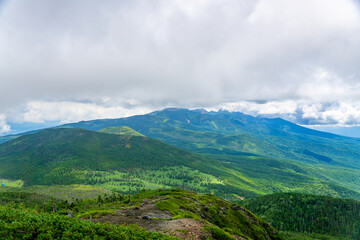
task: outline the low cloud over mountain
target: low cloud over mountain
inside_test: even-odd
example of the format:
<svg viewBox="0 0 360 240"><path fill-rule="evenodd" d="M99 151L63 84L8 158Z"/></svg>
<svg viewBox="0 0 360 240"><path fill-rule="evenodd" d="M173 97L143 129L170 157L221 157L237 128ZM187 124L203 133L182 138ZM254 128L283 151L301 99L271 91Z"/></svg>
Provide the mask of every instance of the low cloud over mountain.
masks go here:
<svg viewBox="0 0 360 240"><path fill-rule="evenodd" d="M117 117L146 112L169 106L217 108L227 108L261 115L266 114L281 116L302 124L325 124L346 125L359 124L360 85L359 81L360 69L358 65L360 58L360 22L359 3L352 0L325 0L309 1L262 0L160 1L67 1L52 2L40 0L23 1L0 1L0 98L0 133L9 132L9 122L33 121L37 122L48 121L66 122L92 118Z"/></svg>

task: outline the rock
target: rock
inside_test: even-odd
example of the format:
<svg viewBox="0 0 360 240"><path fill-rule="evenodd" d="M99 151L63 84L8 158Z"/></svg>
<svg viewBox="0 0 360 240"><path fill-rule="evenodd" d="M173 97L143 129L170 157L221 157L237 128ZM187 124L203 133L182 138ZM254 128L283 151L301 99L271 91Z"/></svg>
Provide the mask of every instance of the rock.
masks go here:
<svg viewBox="0 0 360 240"><path fill-rule="evenodd" d="M142 219L148 220L152 220L152 218L148 216L144 215L143 217L142 215Z"/></svg>
<svg viewBox="0 0 360 240"><path fill-rule="evenodd" d="M231 207L233 211L237 211L240 210L240 206L236 204L233 204Z"/></svg>

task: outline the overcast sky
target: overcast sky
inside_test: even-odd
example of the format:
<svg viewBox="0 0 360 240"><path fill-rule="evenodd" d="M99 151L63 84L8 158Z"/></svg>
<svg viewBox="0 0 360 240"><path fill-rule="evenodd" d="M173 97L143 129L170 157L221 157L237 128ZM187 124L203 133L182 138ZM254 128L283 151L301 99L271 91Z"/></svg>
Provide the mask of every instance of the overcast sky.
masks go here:
<svg viewBox="0 0 360 240"><path fill-rule="evenodd" d="M8 1L0 0L0 135L11 131L11 123L32 122L68 122L98 118L113 118L145 113L167 107L181 107L215 109L221 108L264 116L280 116L300 124L309 125L330 125L343 126L360 124L360 2L350 0L142 0L115 1L71 0L54 1L44 0Z"/></svg>

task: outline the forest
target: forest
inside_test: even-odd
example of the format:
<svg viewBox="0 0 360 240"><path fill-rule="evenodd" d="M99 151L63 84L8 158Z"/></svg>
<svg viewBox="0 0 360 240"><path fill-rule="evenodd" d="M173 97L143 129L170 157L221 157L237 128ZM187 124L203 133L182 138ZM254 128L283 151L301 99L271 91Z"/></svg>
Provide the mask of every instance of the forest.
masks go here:
<svg viewBox="0 0 360 240"><path fill-rule="evenodd" d="M310 233L325 234L333 236L342 237L348 239L360 239L360 201L349 199L343 199L324 196L319 196L296 193L278 193L254 198L243 202L244 206L269 222L276 228L281 231L285 231L305 233Z"/></svg>

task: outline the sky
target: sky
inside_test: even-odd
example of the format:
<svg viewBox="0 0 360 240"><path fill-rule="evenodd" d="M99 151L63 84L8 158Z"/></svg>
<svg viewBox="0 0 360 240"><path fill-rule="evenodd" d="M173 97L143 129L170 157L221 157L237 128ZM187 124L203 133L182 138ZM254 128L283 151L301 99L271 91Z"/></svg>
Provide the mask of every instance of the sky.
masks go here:
<svg viewBox="0 0 360 240"><path fill-rule="evenodd" d="M101 118L115 118L146 113L168 107L203 108L210 110L226 109L232 111L239 111L256 116L281 117L301 125L322 128L360 126L360 3L354 0L126 0L97 1L93 0L28 0L24 1L0 0L0 136L28 128Z"/></svg>

